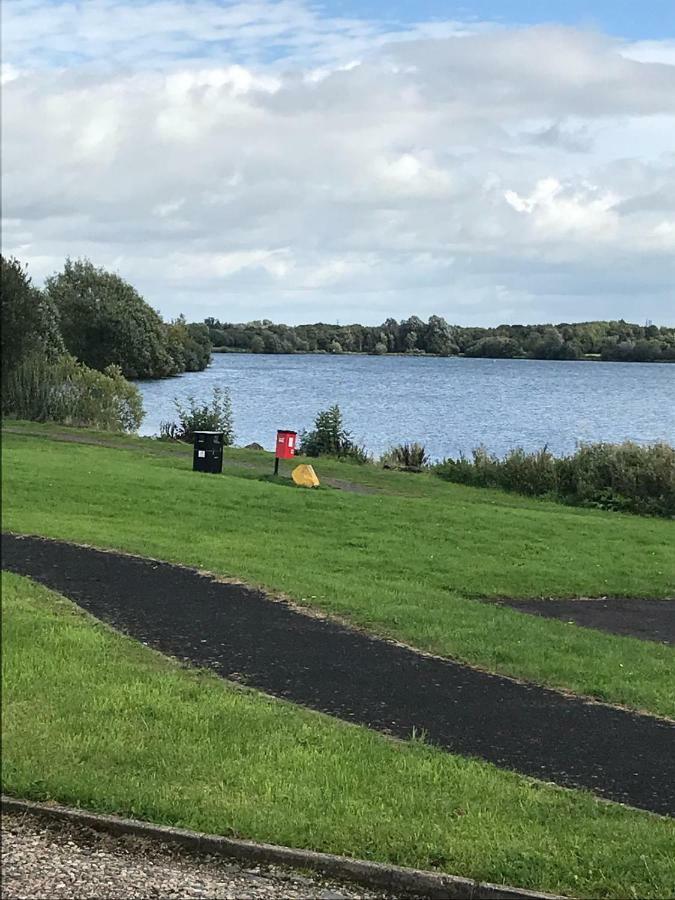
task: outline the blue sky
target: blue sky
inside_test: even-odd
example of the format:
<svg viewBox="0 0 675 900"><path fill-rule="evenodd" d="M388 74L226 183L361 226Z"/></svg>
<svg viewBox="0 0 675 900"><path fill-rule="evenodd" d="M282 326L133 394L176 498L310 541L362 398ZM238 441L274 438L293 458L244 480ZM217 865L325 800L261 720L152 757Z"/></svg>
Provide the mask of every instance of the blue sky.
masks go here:
<svg viewBox="0 0 675 900"><path fill-rule="evenodd" d="M472 2L456 3L449 0L348 0L331 0L321 5L335 14L395 19L407 22L436 18L448 18L489 20L513 24L557 23L574 26L589 27L614 35L634 39L661 39L675 36L675 0L594 0L502 0L476 0Z"/></svg>

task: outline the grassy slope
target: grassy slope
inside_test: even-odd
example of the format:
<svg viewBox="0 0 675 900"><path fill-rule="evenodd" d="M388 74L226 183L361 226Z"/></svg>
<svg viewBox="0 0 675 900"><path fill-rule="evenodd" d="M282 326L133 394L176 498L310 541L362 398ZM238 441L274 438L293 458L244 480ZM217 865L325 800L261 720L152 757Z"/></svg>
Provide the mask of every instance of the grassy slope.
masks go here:
<svg viewBox="0 0 675 900"><path fill-rule="evenodd" d="M191 473L189 457L176 452L131 452L55 442L37 438L7 436L3 445L4 528L96 544L193 565L286 592L300 601L340 614L365 627L486 668L667 715L675 715L675 692L671 678L675 655L672 648L609 635L477 602L472 597L602 595L662 596L672 592L675 579L674 530L671 522L567 508L438 482L429 498L355 494L327 489L313 492L229 474L217 477ZM359 467L339 466L350 477L358 478Z"/></svg>
<svg viewBox="0 0 675 900"><path fill-rule="evenodd" d="M454 757L419 744L396 744L376 734L229 685L209 675L186 669L95 623L66 600L15 575L3 574L3 786L14 795L59 801L199 829L463 874L471 877L588 897L663 897L672 889L672 848L675 841L675 822L595 800L588 794L538 784L480 762Z"/></svg>

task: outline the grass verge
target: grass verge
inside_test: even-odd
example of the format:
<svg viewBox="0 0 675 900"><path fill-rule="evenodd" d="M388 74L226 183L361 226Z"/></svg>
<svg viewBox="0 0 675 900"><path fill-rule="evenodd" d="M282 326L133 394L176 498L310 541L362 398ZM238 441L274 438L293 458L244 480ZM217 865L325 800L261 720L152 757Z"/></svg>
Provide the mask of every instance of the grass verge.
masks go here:
<svg viewBox="0 0 675 900"><path fill-rule="evenodd" d="M675 822L598 800L587 794L537 783L477 761L450 756L417 742L403 744L228 684L207 673L186 669L93 621L65 599L20 577L3 573L3 741L2 774L4 791L31 799L46 799L168 824L405 865L437 869L474 878L585 897L664 897L671 891Z"/></svg>
<svg viewBox="0 0 675 900"><path fill-rule="evenodd" d="M675 532L670 521L562 507L499 493L439 483L439 493L431 497L364 495L332 490L313 492L237 475L210 476L191 472L190 458L174 453L155 455L8 434L3 443L3 528L87 543L191 565L286 593L300 602L343 616L371 631L404 640L420 648L506 674L668 716L675 716L674 649L611 635L478 602L479 597L667 596L675 584ZM349 476L361 466L342 466Z"/></svg>

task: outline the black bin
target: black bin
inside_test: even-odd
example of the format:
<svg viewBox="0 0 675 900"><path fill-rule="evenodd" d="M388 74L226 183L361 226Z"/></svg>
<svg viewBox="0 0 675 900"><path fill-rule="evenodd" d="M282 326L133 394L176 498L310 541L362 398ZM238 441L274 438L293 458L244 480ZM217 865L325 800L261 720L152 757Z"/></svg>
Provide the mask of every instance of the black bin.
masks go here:
<svg viewBox="0 0 675 900"><path fill-rule="evenodd" d="M223 432L213 432L202 431L194 433L193 471L197 471L217 474L222 472L224 436Z"/></svg>

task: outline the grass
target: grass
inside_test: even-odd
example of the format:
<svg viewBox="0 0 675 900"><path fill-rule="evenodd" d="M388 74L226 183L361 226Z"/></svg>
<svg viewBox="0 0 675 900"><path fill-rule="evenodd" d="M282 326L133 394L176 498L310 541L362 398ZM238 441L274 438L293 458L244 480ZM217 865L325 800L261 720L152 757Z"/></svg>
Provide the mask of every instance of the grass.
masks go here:
<svg viewBox="0 0 675 900"><path fill-rule="evenodd" d="M672 593L675 580L675 533L671 522L568 508L509 495L441 483L433 497L362 495L328 489L311 492L236 474L213 476L192 473L189 456L175 452L132 452L7 434L3 449L3 528L87 543L191 565L287 593L300 602L346 617L364 628L495 671L667 716L675 716L674 649L607 634L477 601L479 597L614 596L660 597ZM363 467L336 464L351 478ZM407 480L416 476L386 472Z"/></svg>
<svg viewBox="0 0 675 900"><path fill-rule="evenodd" d="M4 791L32 799L46 799L195 829L449 872L479 879L592 898L664 897L672 891L675 822L598 800L588 794L537 783L482 762L451 756L417 742L396 743L372 732L230 685L207 673L187 669L97 623L64 598L15 575L3 574L3 739L2 772Z"/></svg>

